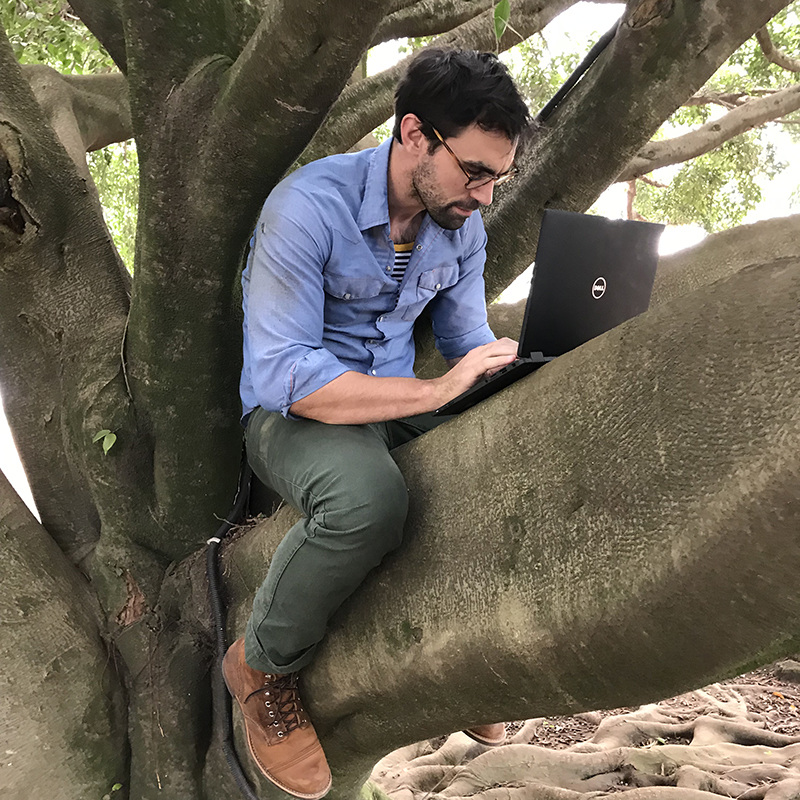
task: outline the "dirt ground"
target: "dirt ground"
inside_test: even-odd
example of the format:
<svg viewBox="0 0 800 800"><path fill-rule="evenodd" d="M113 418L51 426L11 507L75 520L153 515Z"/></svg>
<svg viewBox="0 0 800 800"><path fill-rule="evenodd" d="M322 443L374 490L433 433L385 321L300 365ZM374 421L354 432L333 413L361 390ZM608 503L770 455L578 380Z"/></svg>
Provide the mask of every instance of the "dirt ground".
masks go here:
<svg viewBox="0 0 800 800"><path fill-rule="evenodd" d="M735 690L741 686L748 686L747 703L748 711L761 716L767 730L791 736L800 736L800 662L789 660L748 673L717 685ZM592 737L600 721L605 717L622 714L634 710L627 707L599 712L591 712L571 717L558 717L546 718L529 741L533 744L554 749L563 749ZM689 720L704 712L707 702L697 692L691 692L658 703L660 708L674 712L680 720ZM507 729L509 736L520 729L523 723L508 723ZM667 738L664 743L688 743L689 738Z"/></svg>
<svg viewBox="0 0 800 800"><path fill-rule="evenodd" d="M410 745L387 756L373 769L372 780L393 800L600 800L626 794L626 800L715 800L725 796L742 800L800 800L800 661L789 660L642 708L622 708L563 717L539 718L507 723L507 744L493 749L475 743L462 733Z"/></svg>

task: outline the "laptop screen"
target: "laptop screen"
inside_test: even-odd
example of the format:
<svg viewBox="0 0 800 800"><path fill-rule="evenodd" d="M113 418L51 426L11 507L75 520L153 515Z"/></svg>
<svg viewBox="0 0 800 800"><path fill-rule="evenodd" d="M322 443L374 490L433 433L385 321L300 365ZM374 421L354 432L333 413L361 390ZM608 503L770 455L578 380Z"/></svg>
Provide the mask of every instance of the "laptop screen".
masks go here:
<svg viewBox="0 0 800 800"><path fill-rule="evenodd" d="M603 217L551 209L544 212L537 250L535 266L520 339L519 355L523 357L540 350L546 357L557 357L648 309L658 258L658 244L664 225L630 220L611 220Z"/></svg>

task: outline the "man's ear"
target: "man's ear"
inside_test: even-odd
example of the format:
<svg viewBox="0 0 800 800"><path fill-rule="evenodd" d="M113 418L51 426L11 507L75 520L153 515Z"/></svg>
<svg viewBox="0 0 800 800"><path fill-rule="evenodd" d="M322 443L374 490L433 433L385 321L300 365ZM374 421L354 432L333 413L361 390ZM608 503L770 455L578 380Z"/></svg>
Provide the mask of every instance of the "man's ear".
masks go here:
<svg viewBox="0 0 800 800"><path fill-rule="evenodd" d="M404 116L401 122L400 129L402 137L402 145L412 154L417 155L424 151L427 151L428 144L428 140L422 131L422 122L416 115L408 113Z"/></svg>

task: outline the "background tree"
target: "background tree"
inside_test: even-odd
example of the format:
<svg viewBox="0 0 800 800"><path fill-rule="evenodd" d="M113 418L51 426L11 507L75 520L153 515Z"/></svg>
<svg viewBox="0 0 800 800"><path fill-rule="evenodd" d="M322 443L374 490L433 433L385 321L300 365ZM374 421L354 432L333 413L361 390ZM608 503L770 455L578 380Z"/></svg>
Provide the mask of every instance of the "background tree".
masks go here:
<svg viewBox="0 0 800 800"><path fill-rule="evenodd" d="M32 789L56 797L206 798L234 793L211 729L211 649L202 563L197 553L233 500L241 448L237 388L240 350L238 274L251 227L266 193L292 165L350 147L388 117L399 67L347 84L368 46L393 36L436 36L435 42L488 49L497 45L489 3L209 0L205 3L75 0L71 8L105 47L117 70L76 75L20 63L6 36L0 43L0 373L5 405L42 519L40 526L0 480L0 534L4 539L0 714L10 742L0 784L8 797L28 797ZM576 351L397 454L413 498L406 545L335 618L333 634L305 679L311 704L342 796L354 793L372 764L392 747L484 720L610 706L661 697L794 650L798 618L797 486L800 427L797 218L789 218L765 239L753 231L738 247L660 271L654 311ZM492 298L532 260L540 212L548 205L582 211L627 170L645 175L656 161L650 140L666 119L698 92L730 55L789 4L783 0L633 0L611 46L552 118L524 159L525 174L491 207L487 291ZM139 157L139 204L132 280L104 222L85 154L134 134ZM225 554L234 630L292 513L284 509L236 541ZM533 35L572 4L569 0L515 2L500 49ZM421 345L422 370L436 370L428 344Z"/></svg>

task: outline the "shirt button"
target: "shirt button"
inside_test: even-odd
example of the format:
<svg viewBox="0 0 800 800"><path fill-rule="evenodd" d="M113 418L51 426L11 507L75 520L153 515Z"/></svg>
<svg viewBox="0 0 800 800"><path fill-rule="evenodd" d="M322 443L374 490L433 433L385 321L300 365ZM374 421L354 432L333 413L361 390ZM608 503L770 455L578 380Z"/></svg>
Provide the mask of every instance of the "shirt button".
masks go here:
<svg viewBox="0 0 800 800"><path fill-rule="evenodd" d="M345 293L344 295L344 299L348 300L351 298L351 294L349 293Z"/></svg>
<svg viewBox="0 0 800 800"><path fill-rule="evenodd" d="M417 251L421 251L423 249L421 245L417 245L416 248Z"/></svg>
<svg viewBox="0 0 800 800"><path fill-rule="evenodd" d="M371 372L371 373L374 377L377 374L375 369L372 369Z"/></svg>
<svg viewBox="0 0 800 800"><path fill-rule="evenodd" d="M391 272L392 267L390 265L386 267L386 272Z"/></svg>
<svg viewBox="0 0 800 800"><path fill-rule="evenodd" d="M379 322L383 322L384 320L384 316L380 316L377 321Z"/></svg>
<svg viewBox="0 0 800 800"><path fill-rule="evenodd" d="M441 289L441 283L437 283L435 286L436 291L437 290Z"/></svg>

